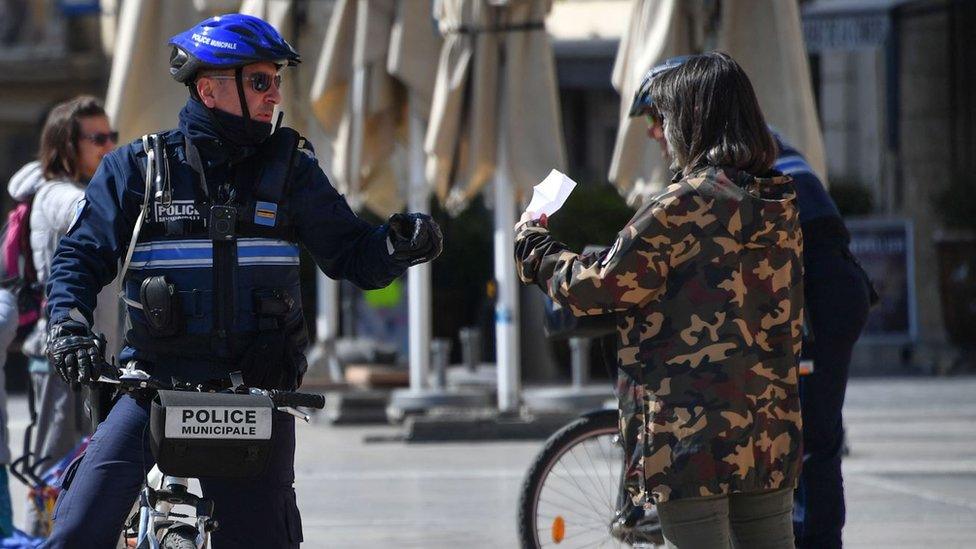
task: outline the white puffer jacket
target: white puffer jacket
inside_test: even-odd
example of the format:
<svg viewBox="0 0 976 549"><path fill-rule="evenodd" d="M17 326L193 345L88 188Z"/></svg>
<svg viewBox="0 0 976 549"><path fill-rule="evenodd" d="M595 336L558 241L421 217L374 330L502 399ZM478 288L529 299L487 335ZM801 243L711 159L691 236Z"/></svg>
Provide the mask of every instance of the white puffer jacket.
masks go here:
<svg viewBox="0 0 976 549"><path fill-rule="evenodd" d="M39 163L35 161L24 166L12 177L8 186L8 192L16 201L26 201L34 194L30 219L30 239L33 256L33 261L40 283L46 282L50 272L50 265L60 240L68 230L80 202L84 196L84 184L63 180L48 180L43 177ZM46 323L42 319L24 342L22 351L29 356L43 356L44 338Z"/></svg>
<svg viewBox="0 0 976 549"><path fill-rule="evenodd" d="M17 201L24 201L34 195L30 219L30 238L33 255L33 262L40 282L45 282L49 275L51 261L61 238L67 231L74 217L78 204L84 196L84 184L65 180L46 180L41 172L39 163L33 162L25 166L14 175L8 187L9 194Z"/></svg>

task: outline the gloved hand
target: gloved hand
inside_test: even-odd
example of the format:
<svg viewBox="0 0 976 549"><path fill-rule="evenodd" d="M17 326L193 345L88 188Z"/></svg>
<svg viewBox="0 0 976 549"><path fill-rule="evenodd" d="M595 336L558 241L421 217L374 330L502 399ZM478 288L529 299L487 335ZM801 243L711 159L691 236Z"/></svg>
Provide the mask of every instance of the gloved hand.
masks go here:
<svg viewBox="0 0 976 549"><path fill-rule="evenodd" d="M103 359L103 352L101 343L98 339L85 324L72 320L67 320L49 327L48 331L47 358L61 377L70 384L93 381L98 380L100 373L100 365Z"/></svg>
<svg viewBox="0 0 976 549"><path fill-rule="evenodd" d="M416 213L408 214L394 214L388 220L389 232L388 236L390 251L394 259L401 261L408 261L410 265L414 265L433 260L441 254L443 247L443 237L439 226L429 215Z"/></svg>

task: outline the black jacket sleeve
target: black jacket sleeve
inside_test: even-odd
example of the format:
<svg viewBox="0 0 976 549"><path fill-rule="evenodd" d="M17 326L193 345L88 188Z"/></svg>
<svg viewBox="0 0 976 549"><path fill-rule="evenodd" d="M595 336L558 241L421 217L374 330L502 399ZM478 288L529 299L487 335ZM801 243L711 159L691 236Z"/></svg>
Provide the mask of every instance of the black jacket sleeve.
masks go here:
<svg viewBox="0 0 976 549"><path fill-rule="evenodd" d="M300 165L296 179L297 183L292 185L291 207L299 241L309 252L325 274L334 279L348 279L362 289L374 289L384 287L405 272L408 263L395 261L391 256L387 237L388 225L373 226L355 215L342 195L335 190L322 170L312 158L305 158Z"/></svg>

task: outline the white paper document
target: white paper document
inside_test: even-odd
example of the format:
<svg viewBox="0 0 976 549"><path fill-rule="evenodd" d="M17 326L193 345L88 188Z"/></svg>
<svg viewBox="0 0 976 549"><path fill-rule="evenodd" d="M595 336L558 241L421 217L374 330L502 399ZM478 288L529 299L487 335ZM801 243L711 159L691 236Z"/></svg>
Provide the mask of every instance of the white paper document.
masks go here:
<svg viewBox="0 0 976 549"><path fill-rule="evenodd" d="M577 183L567 176L554 168L544 180L533 188L532 198L526 210L532 213L532 219L538 219L543 214L550 216L560 209L575 188Z"/></svg>

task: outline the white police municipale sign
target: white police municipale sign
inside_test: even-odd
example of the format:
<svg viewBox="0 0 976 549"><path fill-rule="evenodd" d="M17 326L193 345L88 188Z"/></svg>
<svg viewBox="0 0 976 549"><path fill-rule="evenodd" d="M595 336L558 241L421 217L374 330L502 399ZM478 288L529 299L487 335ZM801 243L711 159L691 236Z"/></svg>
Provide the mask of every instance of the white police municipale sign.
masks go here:
<svg viewBox="0 0 976 549"><path fill-rule="evenodd" d="M224 407L202 406L171 406L166 408L165 435L166 439L237 439L265 440L270 439L272 430L272 407Z"/></svg>

